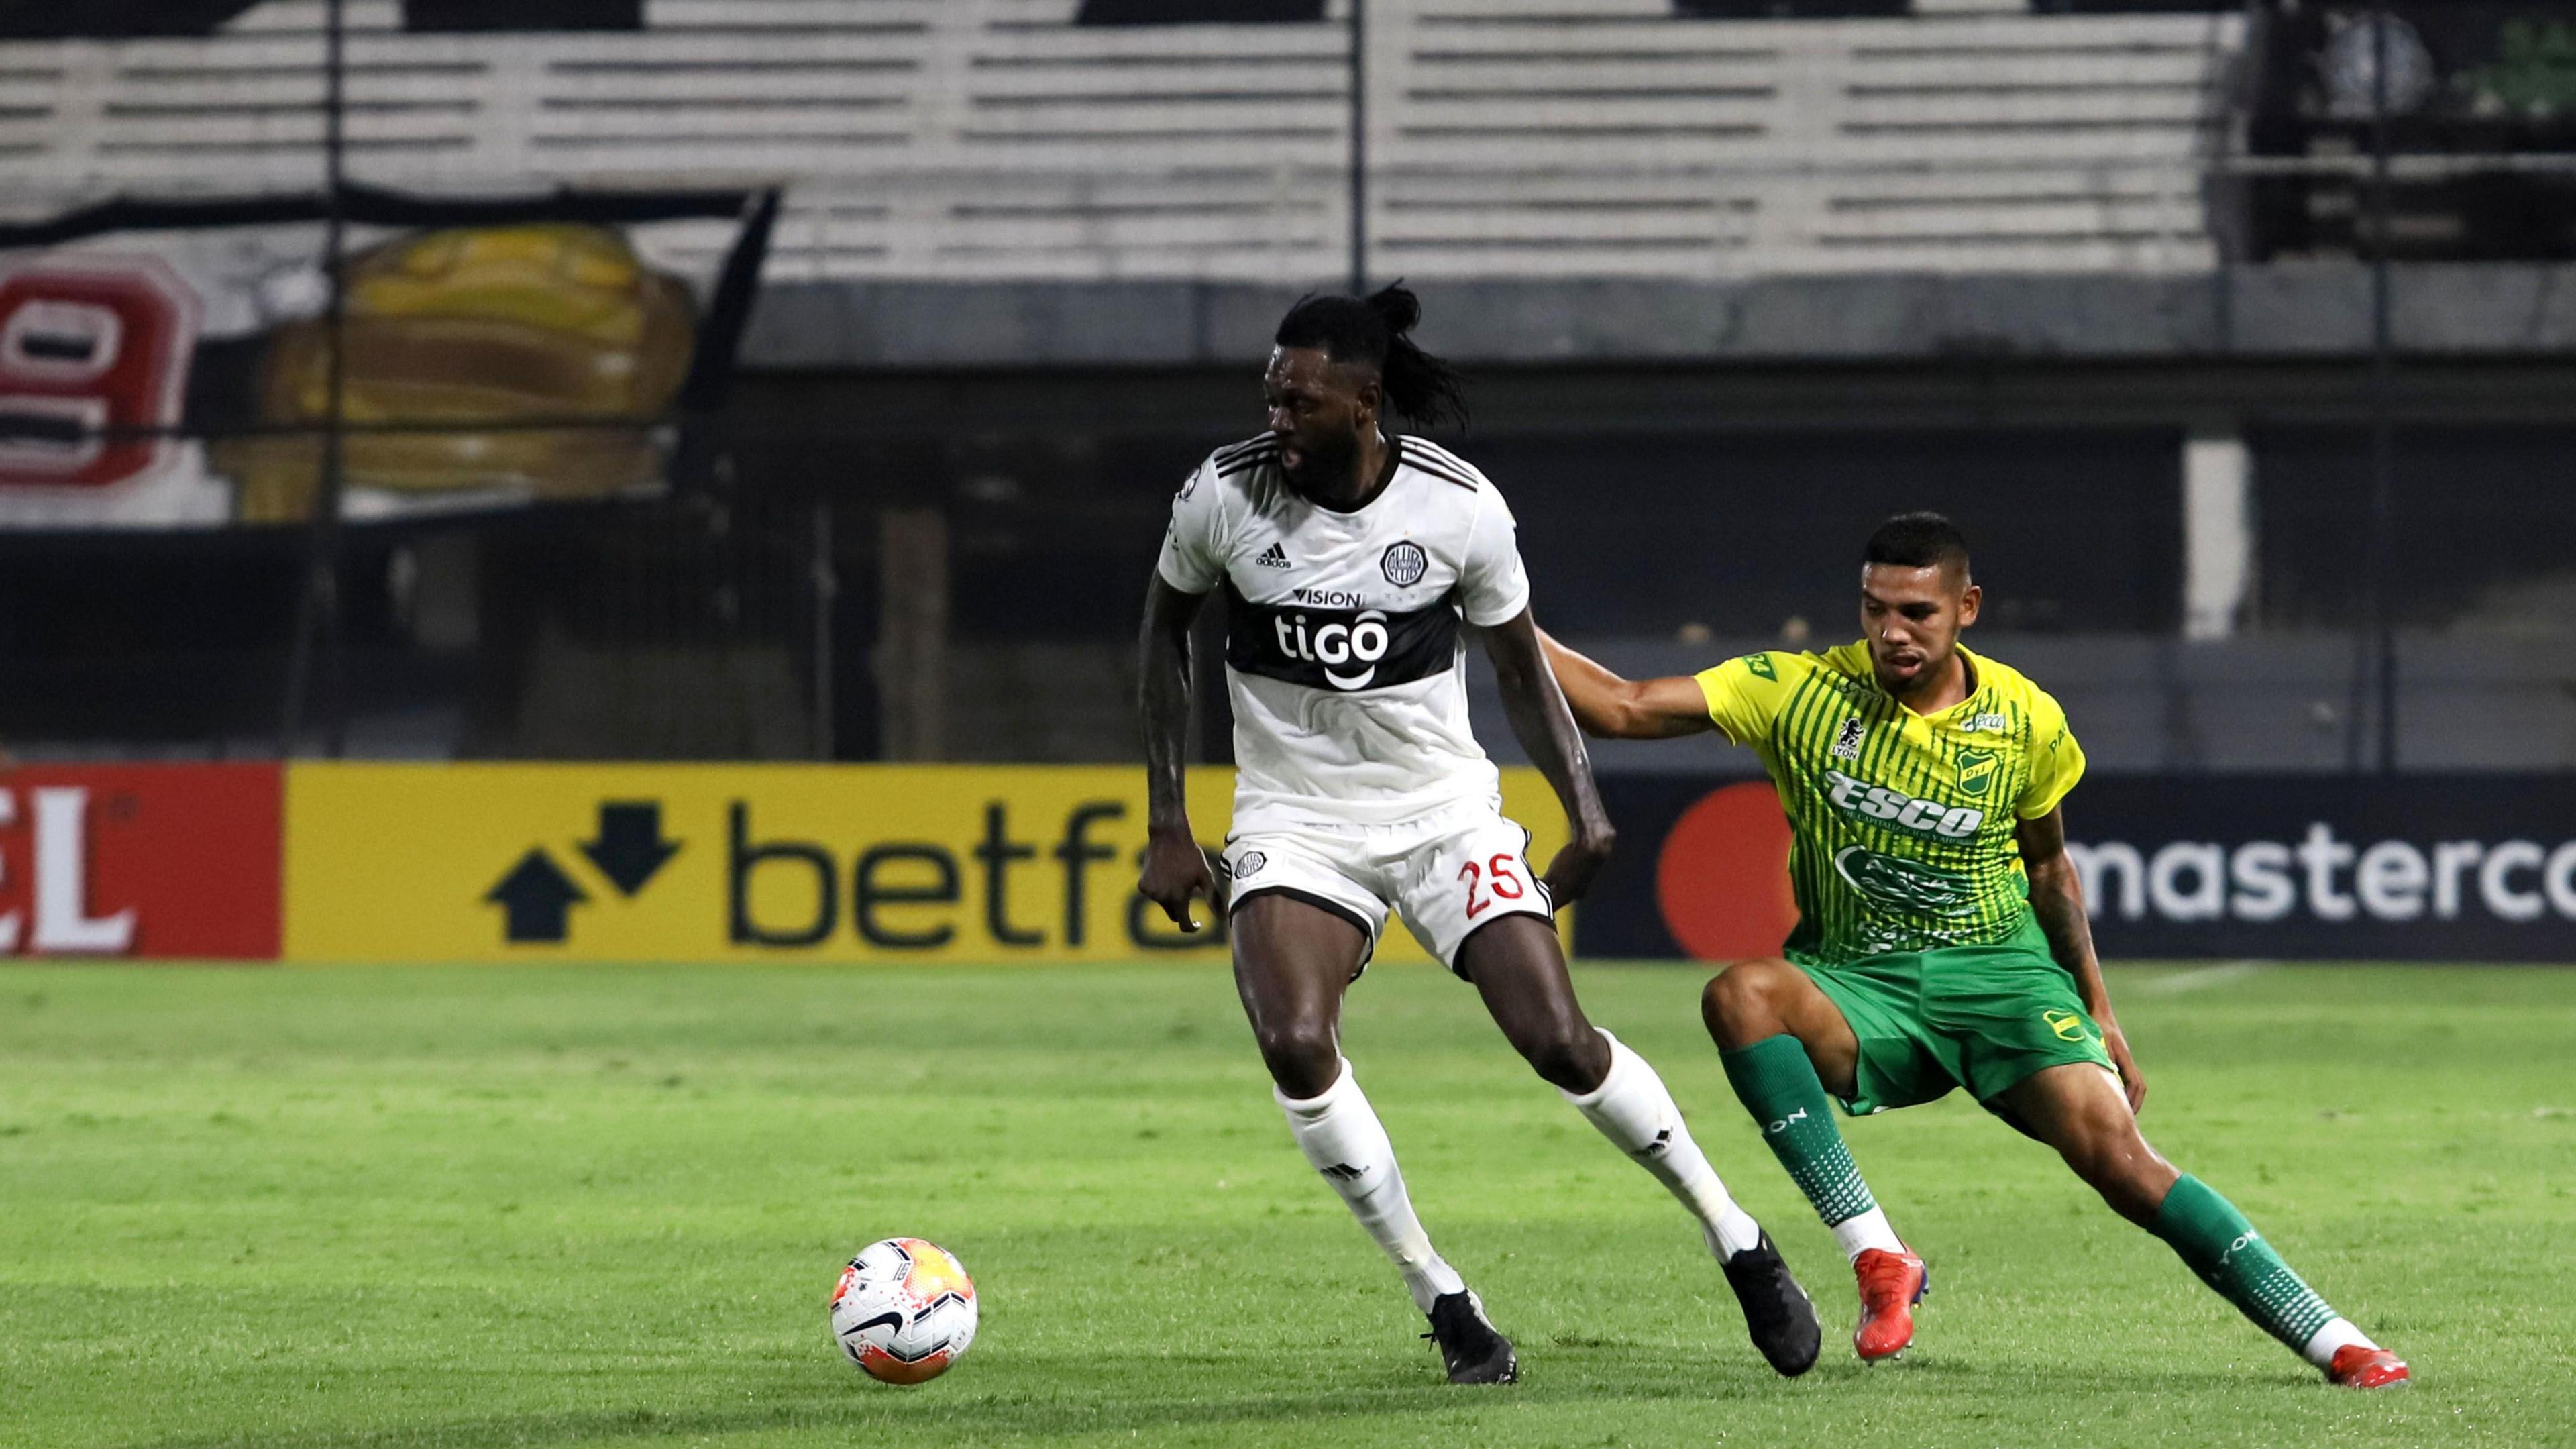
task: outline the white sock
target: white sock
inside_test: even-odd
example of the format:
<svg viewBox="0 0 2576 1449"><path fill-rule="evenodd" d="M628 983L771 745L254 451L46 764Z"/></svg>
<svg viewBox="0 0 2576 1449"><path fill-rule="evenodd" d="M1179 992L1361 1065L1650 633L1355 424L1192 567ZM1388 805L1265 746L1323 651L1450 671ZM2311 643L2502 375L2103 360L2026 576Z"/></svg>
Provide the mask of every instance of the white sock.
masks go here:
<svg viewBox="0 0 2576 1449"><path fill-rule="evenodd" d="M1465 1290L1463 1279L1435 1252L1412 1207L1387 1133L1358 1085L1350 1063L1342 1059L1335 1083L1315 1099L1297 1100L1273 1090L1300 1150L1341 1196L1364 1229L1397 1266L1418 1308L1427 1315L1436 1297Z"/></svg>
<svg viewBox="0 0 2576 1449"><path fill-rule="evenodd" d="M1652 1066L1604 1030L1613 1058L1604 1081L1589 1094L1562 1093L1607 1139L1642 1165L1700 1220L1709 1249L1722 1260L1758 1245L1758 1224L1733 1201L1723 1184L1694 1141L1677 1106Z"/></svg>
<svg viewBox="0 0 2576 1449"><path fill-rule="evenodd" d="M1830 1230L1848 1259L1855 1260L1862 1252L1874 1249L1901 1253L1907 1250L1894 1232L1881 1208L1874 1206L1866 1211L1831 1226Z"/></svg>
<svg viewBox="0 0 2576 1449"><path fill-rule="evenodd" d="M2380 1347L2348 1320L2337 1315L2312 1335L2301 1351L2304 1359L2320 1369L2330 1369L2335 1353L2343 1347L2356 1344L2375 1349Z"/></svg>

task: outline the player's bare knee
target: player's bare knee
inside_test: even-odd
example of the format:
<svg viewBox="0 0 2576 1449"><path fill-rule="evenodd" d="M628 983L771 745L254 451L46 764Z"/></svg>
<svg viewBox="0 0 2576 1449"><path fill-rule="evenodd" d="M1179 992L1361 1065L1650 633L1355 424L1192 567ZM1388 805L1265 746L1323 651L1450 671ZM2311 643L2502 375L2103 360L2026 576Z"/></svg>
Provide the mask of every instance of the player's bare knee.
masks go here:
<svg viewBox="0 0 2576 1449"><path fill-rule="evenodd" d="M1607 1040L1587 1024L1575 1021L1519 1044L1526 1060L1541 1078L1562 1090L1581 1094L1596 1089L1609 1073L1611 1054Z"/></svg>
<svg viewBox="0 0 2576 1449"><path fill-rule="evenodd" d="M2170 1187L2170 1179L2159 1182L2149 1170L2150 1161L2126 1159L2102 1164L2085 1179L2115 1212L2132 1222L2146 1227L2153 1224L2165 1193Z"/></svg>
<svg viewBox="0 0 2576 1449"><path fill-rule="evenodd" d="M1703 989L1703 1021L1720 1046L1734 1050L1789 1030L1772 999L1779 967L1771 961L1739 961L1726 968Z"/></svg>
<svg viewBox="0 0 2576 1449"><path fill-rule="evenodd" d="M1319 1021L1295 1020L1262 1024L1255 1029L1260 1053L1280 1091L1293 1099L1310 1099L1330 1089L1338 1075L1340 1054L1331 1026Z"/></svg>
<svg viewBox="0 0 2576 1449"><path fill-rule="evenodd" d="M2136 1222L2151 1221L2173 1174L2138 1134L2133 1122L2105 1120L2084 1122L2058 1145L2062 1156L2076 1175L2099 1193L2114 1210Z"/></svg>

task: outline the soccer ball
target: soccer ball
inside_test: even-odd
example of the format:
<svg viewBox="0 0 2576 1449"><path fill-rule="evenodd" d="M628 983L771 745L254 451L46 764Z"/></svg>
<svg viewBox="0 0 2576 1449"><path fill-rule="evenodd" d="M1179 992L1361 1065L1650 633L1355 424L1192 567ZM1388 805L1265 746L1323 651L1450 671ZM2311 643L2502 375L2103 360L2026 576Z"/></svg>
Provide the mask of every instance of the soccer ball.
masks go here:
<svg viewBox="0 0 2576 1449"><path fill-rule="evenodd" d="M930 1242L913 1238L894 1238L872 1244L847 1263L830 1298L830 1316L837 1343L859 1370L882 1382L916 1385L938 1376L966 1354L977 1330L978 1308L974 1286L958 1260Z"/></svg>

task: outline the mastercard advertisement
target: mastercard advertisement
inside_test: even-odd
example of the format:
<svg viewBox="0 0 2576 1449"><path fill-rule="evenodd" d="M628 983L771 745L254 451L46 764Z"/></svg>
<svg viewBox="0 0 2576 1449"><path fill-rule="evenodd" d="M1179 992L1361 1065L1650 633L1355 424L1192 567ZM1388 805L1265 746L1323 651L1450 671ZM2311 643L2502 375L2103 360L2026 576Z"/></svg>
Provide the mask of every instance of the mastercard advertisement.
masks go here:
<svg viewBox="0 0 2576 1449"><path fill-rule="evenodd" d="M1606 806L1620 832L1620 846L1587 895L1577 929L1577 951L1590 958L1676 957L1720 961L1777 955L1797 916L1787 871L1792 836L1776 793L1768 779L1730 780L1675 776L1603 775L1599 781Z"/></svg>

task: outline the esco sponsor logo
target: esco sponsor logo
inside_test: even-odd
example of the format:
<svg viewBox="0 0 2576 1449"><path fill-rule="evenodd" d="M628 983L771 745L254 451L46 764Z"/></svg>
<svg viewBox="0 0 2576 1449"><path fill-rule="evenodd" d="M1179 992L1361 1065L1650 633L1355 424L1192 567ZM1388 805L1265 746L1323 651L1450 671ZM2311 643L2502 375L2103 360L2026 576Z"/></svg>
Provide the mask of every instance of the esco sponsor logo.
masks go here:
<svg viewBox="0 0 2576 1449"><path fill-rule="evenodd" d="M2396 838L2363 844L2341 837L2330 824L2316 820L2296 843L2262 838L2233 844L2180 840L2147 849L2121 839L2067 845L2093 915L2129 920L2277 922L2302 914L2323 922L2456 921L2477 912L2510 923L2537 922L2550 915L2576 921L2576 840L2550 847L2529 839L2438 841L2427 846Z"/></svg>
<svg viewBox="0 0 2576 1449"><path fill-rule="evenodd" d="M1918 798L1881 786L1870 785L1839 771L1827 770L1824 775L1828 803L1848 818L1887 825L1917 834L1944 839L1962 839L1972 836L1987 817L1983 810L1967 806L1951 807L1927 798Z"/></svg>
<svg viewBox="0 0 2576 1449"><path fill-rule="evenodd" d="M1287 659L1323 665L1325 678L1338 689L1351 690L1363 689L1373 680L1377 664L1385 658L1390 644L1384 612L1368 609L1347 625L1339 620L1312 627L1306 615L1275 615L1272 620L1279 649Z"/></svg>

